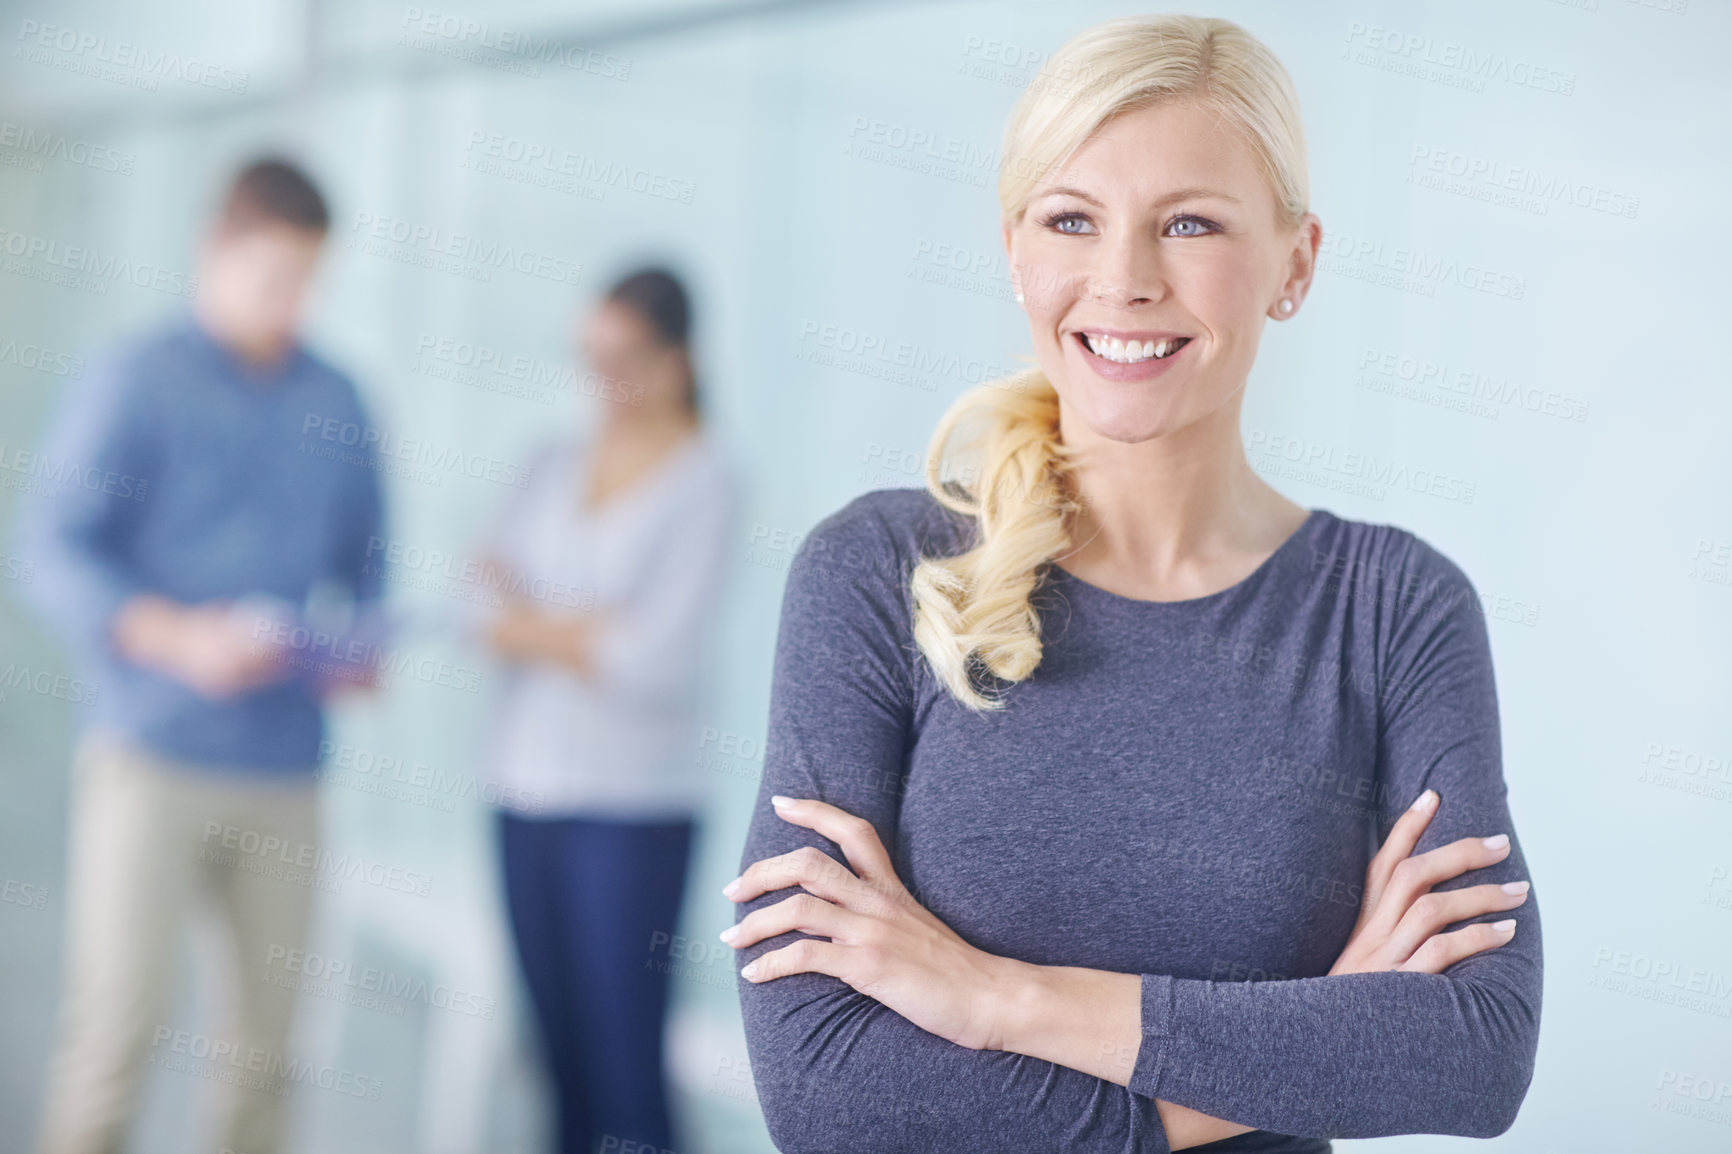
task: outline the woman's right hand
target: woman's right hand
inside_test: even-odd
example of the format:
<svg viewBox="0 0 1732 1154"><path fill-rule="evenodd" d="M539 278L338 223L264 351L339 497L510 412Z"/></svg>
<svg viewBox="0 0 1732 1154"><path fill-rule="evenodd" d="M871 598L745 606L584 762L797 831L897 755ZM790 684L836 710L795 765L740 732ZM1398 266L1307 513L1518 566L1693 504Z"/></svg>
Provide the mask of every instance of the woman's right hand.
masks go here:
<svg viewBox="0 0 1732 1154"><path fill-rule="evenodd" d="M1450 933L1438 932L1447 925L1492 912L1513 909L1527 901L1527 881L1466 887L1433 893L1432 886L1502 860L1509 854L1508 834L1466 838L1413 857L1412 852L1438 807L1438 795L1428 788L1394 826L1387 840L1368 865L1358 919L1347 945L1329 975L1395 970L1438 973L1468 956L1501 946L1512 939L1517 924L1514 919L1472 924Z"/></svg>

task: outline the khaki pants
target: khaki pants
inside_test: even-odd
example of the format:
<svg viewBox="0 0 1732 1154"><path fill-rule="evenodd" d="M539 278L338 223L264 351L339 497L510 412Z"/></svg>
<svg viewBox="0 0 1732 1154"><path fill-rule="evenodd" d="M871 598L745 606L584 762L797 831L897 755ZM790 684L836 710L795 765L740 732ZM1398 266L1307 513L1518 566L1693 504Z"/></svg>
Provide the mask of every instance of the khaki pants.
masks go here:
<svg viewBox="0 0 1732 1154"><path fill-rule="evenodd" d="M268 951L301 948L308 919L311 872L282 864L316 840L315 790L311 773L280 780L245 771L184 766L113 737L94 735L82 740L75 755L65 979L58 1046L51 1070L39 1149L45 1154L119 1154L147 1072L159 1066L161 1076L206 1078L224 1090L230 1105L220 1145L241 1154L273 1154L289 1084L281 1078L295 992L269 980ZM212 911L220 928L230 997L222 1023L178 1031L170 1020L175 965L190 916L198 908Z"/></svg>

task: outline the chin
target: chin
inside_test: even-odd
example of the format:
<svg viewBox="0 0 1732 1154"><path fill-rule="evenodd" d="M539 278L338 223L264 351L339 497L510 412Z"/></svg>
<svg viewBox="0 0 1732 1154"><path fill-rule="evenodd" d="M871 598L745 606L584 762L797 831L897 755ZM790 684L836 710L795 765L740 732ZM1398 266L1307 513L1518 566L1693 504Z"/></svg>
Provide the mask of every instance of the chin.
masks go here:
<svg viewBox="0 0 1732 1154"><path fill-rule="evenodd" d="M1128 418L1110 422L1088 421L1089 427L1096 435L1106 440L1126 444L1136 444L1151 440L1173 431L1173 426L1161 421L1135 421Z"/></svg>
<svg viewBox="0 0 1732 1154"><path fill-rule="evenodd" d="M1093 394L1068 405L1074 418L1078 418L1095 435L1104 439L1128 444L1143 442L1174 431L1185 424L1168 399L1157 400L1146 396L1102 396L1098 390L1090 390Z"/></svg>

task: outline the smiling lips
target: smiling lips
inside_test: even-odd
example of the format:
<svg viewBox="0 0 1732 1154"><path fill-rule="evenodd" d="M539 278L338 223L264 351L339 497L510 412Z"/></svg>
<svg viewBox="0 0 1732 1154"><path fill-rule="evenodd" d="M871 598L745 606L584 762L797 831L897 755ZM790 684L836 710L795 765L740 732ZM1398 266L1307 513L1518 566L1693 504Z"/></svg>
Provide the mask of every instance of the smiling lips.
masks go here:
<svg viewBox="0 0 1732 1154"><path fill-rule="evenodd" d="M1189 342L1190 338L1171 334L1150 336L1146 340L1133 334L1130 338L1102 331L1084 331L1077 334L1090 353L1121 364L1134 364L1152 359L1161 360L1171 356Z"/></svg>
<svg viewBox="0 0 1732 1154"><path fill-rule="evenodd" d="M1166 373L1174 362L1174 358L1191 343L1191 338L1177 333L1152 331L1073 330L1071 334L1094 374L1105 379L1126 382L1145 381Z"/></svg>

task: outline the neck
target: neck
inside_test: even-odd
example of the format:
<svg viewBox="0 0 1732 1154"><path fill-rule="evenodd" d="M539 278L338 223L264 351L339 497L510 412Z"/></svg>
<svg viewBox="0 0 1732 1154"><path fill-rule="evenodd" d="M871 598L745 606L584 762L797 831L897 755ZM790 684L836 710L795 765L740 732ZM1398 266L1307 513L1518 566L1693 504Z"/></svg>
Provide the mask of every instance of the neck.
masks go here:
<svg viewBox="0 0 1732 1154"><path fill-rule="evenodd" d="M610 403L601 422L604 434L610 438L629 440L656 440L694 430L697 425L696 417L683 407L675 408L637 409L624 404Z"/></svg>
<svg viewBox="0 0 1732 1154"><path fill-rule="evenodd" d="M1074 479L1083 507L1072 525L1073 551L1066 562L1162 577L1179 573L1200 558L1228 553L1272 551L1291 531L1297 507L1268 485L1248 466L1239 434L1239 405L1230 403L1182 430L1133 445L1086 436L1076 458Z"/></svg>

